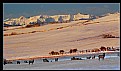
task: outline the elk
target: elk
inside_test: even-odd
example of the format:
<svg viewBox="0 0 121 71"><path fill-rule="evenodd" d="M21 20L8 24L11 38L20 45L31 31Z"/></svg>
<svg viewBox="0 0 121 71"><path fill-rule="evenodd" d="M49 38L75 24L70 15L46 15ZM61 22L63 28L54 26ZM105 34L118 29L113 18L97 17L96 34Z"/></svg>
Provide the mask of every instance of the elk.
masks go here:
<svg viewBox="0 0 121 71"><path fill-rule="evenodd" d="M33 65L34 61L34 58L33 60L29 60L29 64L32 63Z"/></svg>
<svg viewBox="0 0 121 71"><path fill-rule="evenodd" d="M103 54L98 56L100 62L100 59L103 59L104 61L105 53L103 53Z"/></svg>

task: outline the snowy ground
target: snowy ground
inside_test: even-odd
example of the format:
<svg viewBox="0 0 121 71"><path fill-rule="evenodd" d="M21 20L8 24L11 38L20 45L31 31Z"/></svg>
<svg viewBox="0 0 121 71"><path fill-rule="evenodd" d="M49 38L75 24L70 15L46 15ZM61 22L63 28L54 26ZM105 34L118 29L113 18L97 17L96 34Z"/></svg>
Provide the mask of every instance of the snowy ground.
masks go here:
<svg viewBox="0 0 121 71"><path fill-rule="evenodd" d="M7 64L3 66L3 70L120 70L120 57L116 56L111 56L113 57L109 56L111 57L107 57L103 60L100 60L100 62L97 58L95 59L78 60L67 60L55 62L41 62L41 60L35 61L36 62L32 65L33 64L29 65L27 62L27 64L23 63L16 65L18 64Z"/></svg>

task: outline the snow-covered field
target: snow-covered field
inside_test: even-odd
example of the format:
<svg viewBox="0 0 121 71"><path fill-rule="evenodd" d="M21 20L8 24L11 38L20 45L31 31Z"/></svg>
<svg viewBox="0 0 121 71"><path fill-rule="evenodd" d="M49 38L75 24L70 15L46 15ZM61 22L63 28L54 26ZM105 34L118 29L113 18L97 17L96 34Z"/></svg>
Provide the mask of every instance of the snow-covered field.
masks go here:
<svg viewBox="0 0 121 71"><path fill-rule="evenodd" d="M32 66L32 64L29 65L28 63L14 64L7 64L3 66L3 70L120 70L120 57L116 56L111 56L113 57L107 57L103 60L100 60L100 62L97 58L95 59L78 60L69 60L54 62L41 62L41 60L35 61L35 62ZM61 58L60 60L62 60Z"/></svg>
<svg viewBox="0 0 121 71"><path fill-rule="evenodd" d="M112 47L119 47L120 43L120 38L108 38L96 37L98 36L107 33L109 33L116 36L120 36L120 15L118 14L113 14L115 15L111 15L104 17L91 21L87 22L83 24L81 22L83 21L73 21L69 23L51 24L40 27L29 28L21 29L17 29L4 31L3 30L4 34L13 32L22 33L28 33L26 34L16 35L8 36L4 36L3 51L3 57L7 59L13 59L21 57L30 57L34 56L35 57L40 56L44 56L49 55L48 53L52 51L58 51L62 49L67 52L72 48L76 48L79 50L89 49L96 48L100 48L101 46ZM116 57L112 58L108 58L103 61L100 61L100 63L97 59L93 60L77 61L65 61L59 62L45 63L30 65L26 64L16 65L7 65L3 68L9 69L13 68L18 69L55 69L92 69L108 69L106 68L113 69L119 69L119 58ZM45 32L41 32L29 33L26 32L35 31L40 31L42 30L46 30ZM61 29L56 29L59 27L65 27ZM50 29L54 29L55 30L50 30ZM68 64L71 63L73 64ZM91 66L93 67L90 67Z"/></svg>

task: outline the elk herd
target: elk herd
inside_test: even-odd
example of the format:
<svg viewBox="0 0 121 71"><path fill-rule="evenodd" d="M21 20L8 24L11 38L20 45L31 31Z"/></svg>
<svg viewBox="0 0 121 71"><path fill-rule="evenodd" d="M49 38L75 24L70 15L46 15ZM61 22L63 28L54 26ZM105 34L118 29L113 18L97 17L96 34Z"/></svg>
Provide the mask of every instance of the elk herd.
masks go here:
<svg viewBox="0 0 121 71"><path fill-rule="evenodd" d="M119 51L120 50L119 47L114 47L116 48L112 47L107 47L101 46L100 48L96 48L84 50L77 50L77 48L71 49L67 52L63 51L65 50L61 50L58 52L52 51L48 53L51 55L59 55L62 54L60 55L66 54L77 53L77 52L81 53L94 52L107 51Z"/></svg>
<svg viewBox="0 0 121 71"><path fill-rule="evenodd" d="M3 63L4 65L8 64L12 64L14 63L12 62L16 60L10 60L3 59ZM30 60L26 61L25 59L24 63L29 63L29 65L34 63L34 59ZM21 64L21 61L17 60L16 63L17 64Z"/></svg>
<svg viewBox="0 0 121 71"><path fill-rule="evenodd" d="M120 48L118 47L113 48L115 47L106 47L102 46L99 48L90 49L84 50L80 50L82 51L77 50L77 48L73 49L70 49L69 52L65 52L64 50L60 50L59 52L52 51L48 53L51 55L59 55L62 54L60 55L66 54L77 53L78 52L84 54L82 53L93 52L107 51L120 51ZM13 64L11 60L9 60L3 59L3 63L4 65L7 64ZM99 54L98 56L99 62L101 58L103 60L104 60L105 54L106 53L101 53L103 54ZM34 63L34 59L30 59L32 60L27 60L29 61L25 60L24 63L28 63L29 65ZM78 58L72 57L71 60L84 60L82 58ZM86 59L92 59L90 58L95 59L95 55L93 56L87 56ZM44 57L43 62L49 62L49 60L45 58ZM18 59L16 62L16 64L20 64L21 63ZM55 62L58 61L58 58L55 58ZM119 57L119 52L118 55ZM52 61L51 60L51 62L52 62Z"/></svg>

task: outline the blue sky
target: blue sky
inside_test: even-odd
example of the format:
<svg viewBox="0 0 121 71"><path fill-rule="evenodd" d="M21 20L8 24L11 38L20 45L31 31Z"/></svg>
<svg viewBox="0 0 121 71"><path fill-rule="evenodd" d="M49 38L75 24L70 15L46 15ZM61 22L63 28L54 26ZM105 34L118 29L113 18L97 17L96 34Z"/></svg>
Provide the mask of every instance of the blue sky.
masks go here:
<svg viewBox="0 0 121 71"><path fill-rule="evenodd" d="M4 19L9 18L16 18L22 16L28 17L30 16L43 14L41 15L47 15L62 14L71 14L82 13L95 15L99 15L111 12L115 12L119 11L119 5L121 4L117 3L69 3L71 4L67 3L4 3L3 5Z"/></svg>

